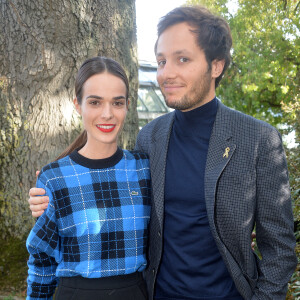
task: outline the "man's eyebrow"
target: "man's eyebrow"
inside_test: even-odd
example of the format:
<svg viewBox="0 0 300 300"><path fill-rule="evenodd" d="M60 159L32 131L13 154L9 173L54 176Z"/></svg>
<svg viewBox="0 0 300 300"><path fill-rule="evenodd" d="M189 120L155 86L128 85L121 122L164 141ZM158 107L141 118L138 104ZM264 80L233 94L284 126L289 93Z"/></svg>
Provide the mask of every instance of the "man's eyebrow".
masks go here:
<svg viewBox="0 0 300 300"><path fill-rule="evenodd" d="M172 53L172 55L178 55L187 54L185 55L190 54L190 53L191 52L185 49L181 49L183 50L178 50ZM164 57L164 54L160 52L161 53L157 53L156 56L157 57Z"/></svg>
<svg viewBox="0 0 300 300"><path fill-rule="evenodd" d="M156 57L162 57L165 56L161 53L156 53Z"/></svg>
<svg viewBox="0 0 300 300"><path fill-rule="evenodd" d="M185 49L182 50L179 50L174 52L173 54L175 55L188 54L191 52Z"/></svg>

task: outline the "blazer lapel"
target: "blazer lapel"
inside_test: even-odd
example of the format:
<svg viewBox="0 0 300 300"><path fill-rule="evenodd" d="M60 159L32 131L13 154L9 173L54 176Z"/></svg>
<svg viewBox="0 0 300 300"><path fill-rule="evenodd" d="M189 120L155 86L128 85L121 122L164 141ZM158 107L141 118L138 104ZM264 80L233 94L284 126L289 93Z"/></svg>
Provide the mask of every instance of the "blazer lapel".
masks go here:
<svg viewBox="0 0 300 300"><path fill-rule="evenodd" d="M230 118L227 112L229 109L219 102L219 106L217 114L209 144L209 147L207 156L205 176L205 196L207 212L210 226L213 234L218 241L218 236L216 231L214 219L215 205L216 188L218 180L222 172L230 160L236 148L236 145L232 139L232 136L230 122Z"/></svg>
<svg viewBox="0 0 300 300"><path fill-rule="evenodd" d="M163 225L164 200L165 178L166 158L168 150L169 141L173 123L174 117L174 113L171 113L165 116L167 117L160 120L164 121L157 124L159 127L157 131L156 131L152 138L152 145L150 155L150 162L152 185L152 191L155 202L152 208L157 216L159 222L160 228L163 228L162 223Z"/></svg>

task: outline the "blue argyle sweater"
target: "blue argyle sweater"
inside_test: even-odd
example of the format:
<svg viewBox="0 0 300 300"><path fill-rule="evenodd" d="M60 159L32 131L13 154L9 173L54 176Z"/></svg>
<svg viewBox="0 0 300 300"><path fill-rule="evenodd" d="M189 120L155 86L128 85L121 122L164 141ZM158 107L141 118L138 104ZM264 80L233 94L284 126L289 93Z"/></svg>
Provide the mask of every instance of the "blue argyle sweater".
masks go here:
<svg viewBox="0 0 300 300"><path fill-rule="evenodd" d="M39 175L37 182L37 187L45 189L49 199L49 204L45 212L37 221L28 237L26 245L30 255L28 262L28 282L27 299L51 299L60 277L82 276L88 278L98 278L131 273L144 270L146 263L147 230L150 214L150 198L151 194L149 162L145 154L118 149L114 155L106 159L93 160L83 157L76 151L69 155L44 167Z"/></svg>

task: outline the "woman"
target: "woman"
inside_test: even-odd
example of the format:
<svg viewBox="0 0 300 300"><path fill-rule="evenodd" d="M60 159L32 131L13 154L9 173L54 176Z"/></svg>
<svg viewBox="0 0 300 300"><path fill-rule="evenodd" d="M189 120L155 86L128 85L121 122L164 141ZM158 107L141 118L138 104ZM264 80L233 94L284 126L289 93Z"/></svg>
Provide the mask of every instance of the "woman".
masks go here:
<svg viewBox="0 0 300 300"><path fill-rule="evenodd" d="M147 229L150 212L150 180L149 161L144 154L122 150L117 145L117 139L123 127L129 104L128 95L129 85L125 72L119 64L112 59L101 57L95 57L85 61L79 70L75 84L76 97L73 104L82 118L84 131L68 149L55 161L45 166L40 173L37 180L37 187L45 189L49 200L49 204L43 215L38 219L27 240L27 248L30 254L27 299L35 299L42 298L51 299L58 282L55 299L90 299L131 299L146 299L146 290L141 273L146 265L146 255Z"/></svg>

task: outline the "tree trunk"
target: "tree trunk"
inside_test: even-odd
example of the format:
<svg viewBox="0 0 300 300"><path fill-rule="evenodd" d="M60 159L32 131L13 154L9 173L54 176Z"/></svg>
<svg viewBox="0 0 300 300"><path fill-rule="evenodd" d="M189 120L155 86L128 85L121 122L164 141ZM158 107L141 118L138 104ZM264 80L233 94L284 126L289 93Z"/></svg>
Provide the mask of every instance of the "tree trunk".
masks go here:
<svg viewBox="0 0 300 300"><path fill-rule="evenodd" d="M2 238L9 237L25 238L33 222L27 203L29 188L35 185L35 172L61 152L80 131L80 121L73 108L74 86L75 75L82 62L87 58L98 55L102 55L116 59L124 66L129 77L131 90L130 95L131 105L120 144L125 148L133 148L138 128L136 105L138 81L136 41L135 0L43 0L39 1L25 0L0 0L0 122L1 126L0 143L0 230Z"/></svg>

